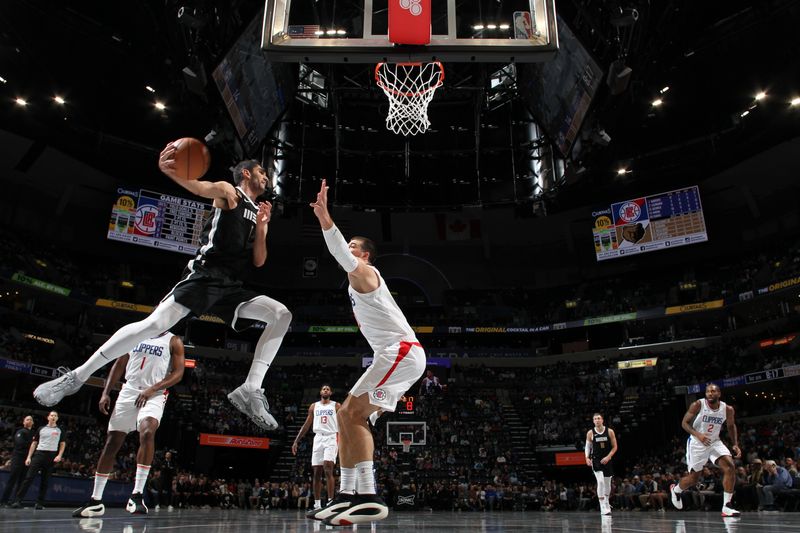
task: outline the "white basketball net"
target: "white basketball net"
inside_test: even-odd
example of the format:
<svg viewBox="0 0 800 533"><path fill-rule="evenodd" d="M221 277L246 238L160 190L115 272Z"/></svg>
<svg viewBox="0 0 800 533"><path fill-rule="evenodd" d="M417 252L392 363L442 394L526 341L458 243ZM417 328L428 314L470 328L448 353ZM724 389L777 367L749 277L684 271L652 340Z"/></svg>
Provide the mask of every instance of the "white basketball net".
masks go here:
<svg viewBox="0 0 800 533"><path fill-rule="evenodd" d="M437 88L443 84L444 78L444 70L440 61L430 63L378 63L375 70L376 81L388 98L390 105L386 120L386 128L398 134L408 136L426 132L431 125L427 115L427 110Z"/></svg>

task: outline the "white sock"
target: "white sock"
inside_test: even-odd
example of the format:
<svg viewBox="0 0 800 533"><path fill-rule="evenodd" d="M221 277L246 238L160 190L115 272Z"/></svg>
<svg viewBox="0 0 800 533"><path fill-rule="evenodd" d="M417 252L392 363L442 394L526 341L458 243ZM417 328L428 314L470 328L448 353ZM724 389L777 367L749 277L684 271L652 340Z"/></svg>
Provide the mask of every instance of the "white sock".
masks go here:
<svg viewBox="0 0 800 533"><path fill-rule="evenodd" d="M132 350L142 341L160 334L167 330L190 312L188 308L176 302L172 296L164 301L144 320L126 325L113 334L84 364L75 369L78 380L84 382L95 372L104 366Z"/></svg>
<svg viewBox="0 0 800 533"><path fill-rule="evenodd" d="M102 500L103 493L110 474L102 474L96 471L94 482L94 487L92 495L92 499L100 501Z"/></svg>
<svg viewBox="0 0 800 533"><path fill-rule="evenodd" d="M354 494L356 489L356 468L350 468L340 467L340 493Z"/></svg>
<svg viewBox="0 0 800 533"><path fill-rule="evenodd" d="M149 465L145 465L137 464L135 479L135 485L132 493L142 493L144 489L149 473L151 467Z"/></svg>
<svg viewBox="0 0 800 533"><path fill-rule="evenodd" d="M319 499L315 499L314 502L314 507L316 508L320 508L321 506L321 500Z"/></svg>
<svg viewBox="0 0 800 533"><path fill-rule="evenodd" d="M678 482L674 487L674 492L677 494L679 494L684 491L683 490L680 486Z"/></svg>
<svg viewBox="0 0 800 533"><path fill-rule="evenodd" d="M238 310L237 316L241 318L266 322L267 324L256 345L254 356L246 381L248 388L253 389L260 389L266 374L271 364L274 359L291 322L292 316L288 309L278 301L262 295L242 305Z"/></svg>
<svg viewBox="0 0 800 533"><path fill-rule="evenodd" d="M612 485L611 480L612 482L612 477L606 477L604 478L605 490L605 495L607 499L610 495L612 489Z"/></svg>
<svg viewBox="0 0 800 533"><path fill-rule="evenodd" d="M364 461L354 465L357 472L357 478L356 489L359 494L376 494L375 481L373 469L373 461Z"/></svg>
<svg viewBox="0 0 800 533"><path fill-rule="evenodd" d="M724 492L723 495L723 507L727 507L730 502L731 502L733 495L733 493L728 492Z"/></svg>

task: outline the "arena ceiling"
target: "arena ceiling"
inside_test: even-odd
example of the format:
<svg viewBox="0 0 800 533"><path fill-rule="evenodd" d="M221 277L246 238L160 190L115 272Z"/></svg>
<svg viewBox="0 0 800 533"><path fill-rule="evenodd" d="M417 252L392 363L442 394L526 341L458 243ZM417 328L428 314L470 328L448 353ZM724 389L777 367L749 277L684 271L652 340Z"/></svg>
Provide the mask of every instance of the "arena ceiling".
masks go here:
<svg viewBox="0 0 800 533"><path fill-rule="evenodd" d="M557 11L605 71L616 59L632 69L630 83L620 95L602 83L563 178L540 200L551 211L595 201L598 194L623 195L628 191L651 192L665 186L696 182L741 159L800 133L800 107L788 103L800 94L800 47L794 22L800 18L800 1L780 0L761 2L673 2L558 0ZM213 149L215 172L223 172L237 156L234 130L209 73L264 4L254 0L133 2L11 0L0 4L0 117L4 129L38 140L28 158L50 144L126 182L164 185L155 168L155 155L168 140L183 136L205 137L212 129L217 132ZM481 89L497 65L449 65L447 85L431 108L435 132L413 141L410 152L424 172L409 176L375 169L390 168L402 142L382 132L382 94L371 88L369 66L326 65L318 67L338 90L336 111L323 110L294 98L280 119L290 128L292 147L302 142L314 156L301 161L289 148L288 200L303 203L320 177L340 178L338 201L366 208L390 209L455 208L465 205L517 205L525 211L535 203L513 172L491 171L510 139L498 133L514 127L526 103L513 94L503 105L493 105L471 88ZM199 88L188 83L183 68L207 72L208 84ZM339 151L331 148L337 113L344 140ZM452 144L459 135L482 138L482 143ZM156 99L167 105L163 112L153 107ZM753 99L761 90L767 94L763 101ZM63 106L53 101L56 94L66 100ZM15 105L16 98L25 98L27 106ZM347 171L331 176L336 165Z"/></svg>

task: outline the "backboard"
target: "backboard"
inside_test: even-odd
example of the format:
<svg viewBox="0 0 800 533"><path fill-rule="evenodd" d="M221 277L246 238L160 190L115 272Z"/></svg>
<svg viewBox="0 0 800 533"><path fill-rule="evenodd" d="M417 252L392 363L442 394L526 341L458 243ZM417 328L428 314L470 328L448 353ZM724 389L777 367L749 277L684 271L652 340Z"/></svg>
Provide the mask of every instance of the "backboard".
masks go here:
<svg viewBox="0 0 800 533"><path fill-rule="evenodd" d="M552 58L558 48L554 0L431 0L431 36L429 45L394 45L388 38L388 0L267 0L264 18L262 47L270 60L307 63L443 62L539 62Z"/></svg>

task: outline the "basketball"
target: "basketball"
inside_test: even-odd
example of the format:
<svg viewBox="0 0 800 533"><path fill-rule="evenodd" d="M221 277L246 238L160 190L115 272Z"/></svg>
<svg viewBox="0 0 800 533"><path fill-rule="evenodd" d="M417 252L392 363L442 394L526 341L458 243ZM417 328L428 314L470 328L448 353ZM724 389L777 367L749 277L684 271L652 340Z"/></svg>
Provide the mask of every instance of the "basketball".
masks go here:
<svg viewBox="0 0 800 533"><path fill-rule="evenodd" d="M198 139L185 137L173 142L176 148L174 155L175 163L175 172L180 179L192 180L196 180L202 177L208 170L210 166L210 154L208 148Z"/></svg>

